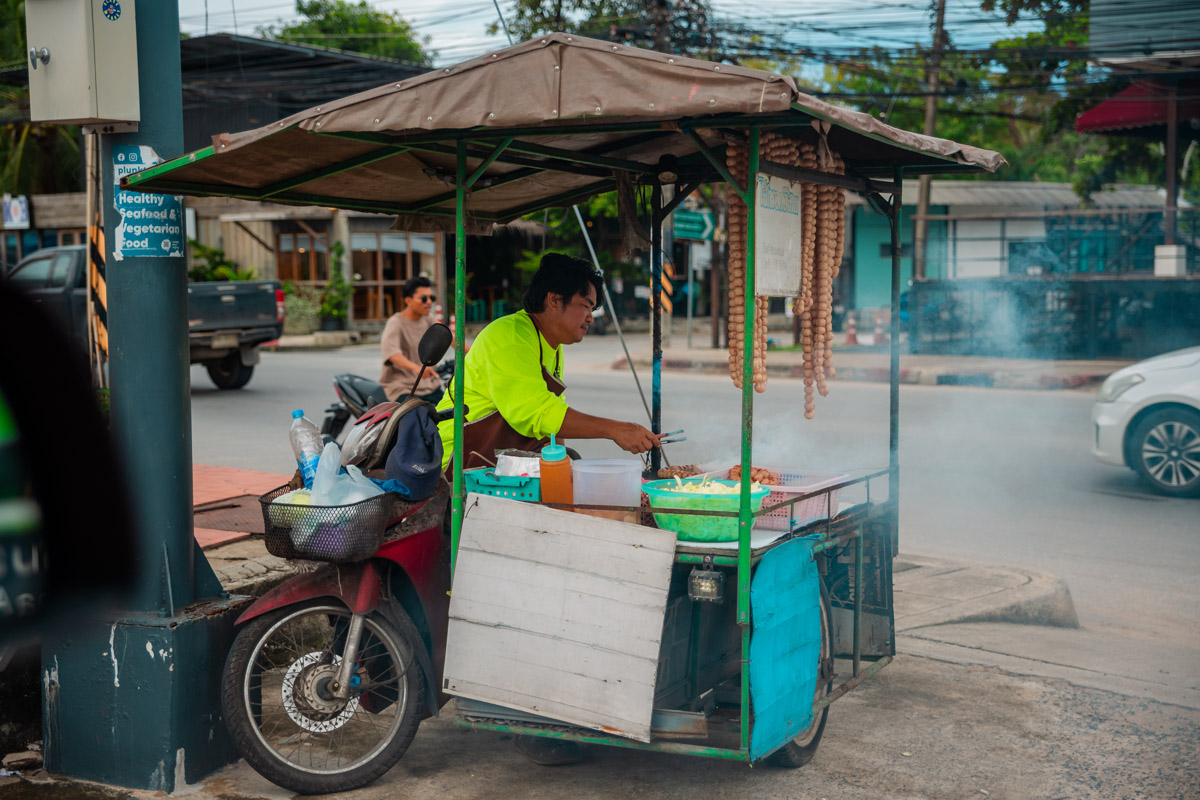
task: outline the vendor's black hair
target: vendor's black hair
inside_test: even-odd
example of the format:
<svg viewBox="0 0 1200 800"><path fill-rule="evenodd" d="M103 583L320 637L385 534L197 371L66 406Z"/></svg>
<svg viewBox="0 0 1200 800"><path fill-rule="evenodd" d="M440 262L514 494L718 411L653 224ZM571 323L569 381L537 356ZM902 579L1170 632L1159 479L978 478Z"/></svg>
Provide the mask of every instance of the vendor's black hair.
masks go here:
<svg viewBox="0 0 1200 800"><path fill-rule="evenodd" d="M418 275L407 280L402 286L402 298L412 297L419 288L432 288L432 283L430 279L424 276Z"/></svg>
<svg viewBox="0 0 1200 800"><path fill-rule="evenodd" d="M529 314L544 311L546 295L551 294L561 295L568 303L577 295L586 295L589 284L595 288L598 304L602 295L602 277L587 261L551 251L543 256L529 287L523 297L523 307Z"/></svg>

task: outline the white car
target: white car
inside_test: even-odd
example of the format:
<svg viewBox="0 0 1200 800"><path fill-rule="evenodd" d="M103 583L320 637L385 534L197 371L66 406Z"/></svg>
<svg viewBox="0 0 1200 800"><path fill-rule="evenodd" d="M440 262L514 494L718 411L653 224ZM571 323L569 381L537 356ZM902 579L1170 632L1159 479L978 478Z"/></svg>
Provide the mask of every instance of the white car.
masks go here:
<svg viewBox="0 0 1200 800"><path fill-rule="evenodd" d="M1100 389L1093 411L1094 433L1093 455L1102 462L1132 468L1155 490L1163 494L1180 497L1200 496L1200 345L1164 354L1121 369L1107 378Z"/></svg>

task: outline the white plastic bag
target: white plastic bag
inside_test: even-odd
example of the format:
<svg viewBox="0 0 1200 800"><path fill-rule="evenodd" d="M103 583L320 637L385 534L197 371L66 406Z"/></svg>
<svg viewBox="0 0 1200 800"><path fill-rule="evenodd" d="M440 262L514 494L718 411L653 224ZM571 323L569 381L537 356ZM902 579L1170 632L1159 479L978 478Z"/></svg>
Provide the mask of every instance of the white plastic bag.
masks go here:
<svg viewBox="0 0 1200 800"><path fill-rule="evenodd" d="M312 506L334 506L347 505L365 500L384 493L381 488L363 475L357 466L348 466L345 473L341 472L341 456L340 449L336 443L330 442L324 449L318 464L312 490Z"/></svg>

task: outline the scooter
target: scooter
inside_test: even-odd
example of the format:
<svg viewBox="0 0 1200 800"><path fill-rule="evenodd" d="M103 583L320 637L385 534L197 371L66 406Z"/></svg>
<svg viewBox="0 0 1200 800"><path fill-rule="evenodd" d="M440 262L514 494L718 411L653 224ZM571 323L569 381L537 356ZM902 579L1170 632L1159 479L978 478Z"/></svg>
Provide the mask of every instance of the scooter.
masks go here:
<svg viewBox="0 0 1200 800"><path fill-rule="evenodd" d="M413 503L396 500L395 515L386 525L391 536L369 559L353 563L327 564L294 577L259 598L237 619L238 632L224 666L221 700L226 723L238 751L255 770L276 784L302 794L331 793L356 789L384 775L403 755L423 718L436 714L448 698L440 692L448 616L450 574L448 522L449 487L442 477L431 497ZM438 363L453 339L447 327L434 324L420 342L420 358L425 367ZM401 407L414 410L425 404L411 400ZM380 452L371 463L386 461L387 452ZM392 447L381 441L381 451Z"/></svg>
<svg viewBox="0 0 1200 800"><path fill-rule="evenodd" d="M359 418L370 408L388 400L382 386L377 381L347 373L338 375L333 378L333 388L339 399L326 409L321 431L324 440L339 442L341 434L349 420ZM452 358L434 366L435 373L441 378L443 385L447 385L453 376L456 361Z"/></svg>

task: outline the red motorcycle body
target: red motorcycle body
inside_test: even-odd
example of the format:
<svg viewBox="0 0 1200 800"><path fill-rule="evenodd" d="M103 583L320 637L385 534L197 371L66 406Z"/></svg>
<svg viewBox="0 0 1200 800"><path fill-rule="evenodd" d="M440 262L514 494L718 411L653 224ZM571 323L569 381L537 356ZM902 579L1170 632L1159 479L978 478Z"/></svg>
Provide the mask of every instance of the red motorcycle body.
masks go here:
<svg viewBox="0 0 1200 800"><path fill-rule="evenodd" d="M296 575L263 595L241 614L236 623L241 624L271 611L325 597L344 605L353 613L386 612L389 604L396 603L406 612L426 640L428 652L418 654L429 683L430 710L434 713L446 700L439 690L444 660L448 617L450 578L448 545L440 523L448 500L448 490L439 489L431 498L412 505L394 525L422 511L431 512L424 518L438 520L438 524L400 536L384 543L371 560L348 564L326 564L313 571Z"/></svg>

